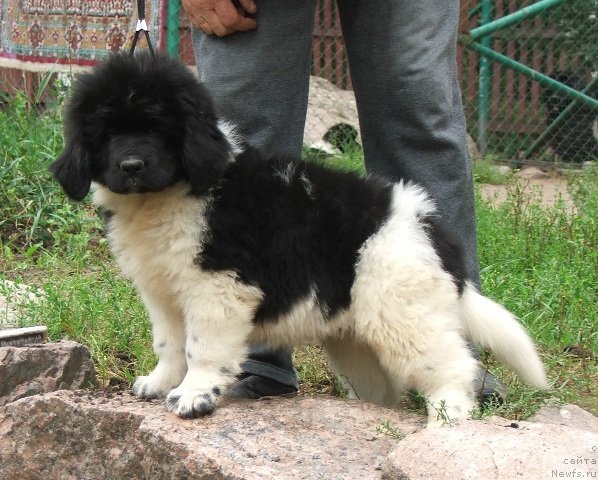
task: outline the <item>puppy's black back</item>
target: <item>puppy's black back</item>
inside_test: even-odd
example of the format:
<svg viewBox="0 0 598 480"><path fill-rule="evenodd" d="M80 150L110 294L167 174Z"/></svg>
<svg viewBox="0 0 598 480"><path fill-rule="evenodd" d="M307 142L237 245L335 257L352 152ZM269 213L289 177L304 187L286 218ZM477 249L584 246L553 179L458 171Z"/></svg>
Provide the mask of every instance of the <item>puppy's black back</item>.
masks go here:
<svg viewBox="0 0 598 480"><path fill-rule="evenodd" d="M350 291L355 275L354 269L360 247L381 225L390 213L392 185L378 179L365 180L356 175L337 172L309 163L278 158L263 159L254 151L250 150L239 157L227 171L219 188L213 191L214 199L208 215L209 239L197 261L203 268L215 270L232 270L238 273L243 281L260 287L266 296L256 316L257 322L275 319L277 315L288 312L294 303L315 291L322 312L332 315L350 304Z"/></svg>

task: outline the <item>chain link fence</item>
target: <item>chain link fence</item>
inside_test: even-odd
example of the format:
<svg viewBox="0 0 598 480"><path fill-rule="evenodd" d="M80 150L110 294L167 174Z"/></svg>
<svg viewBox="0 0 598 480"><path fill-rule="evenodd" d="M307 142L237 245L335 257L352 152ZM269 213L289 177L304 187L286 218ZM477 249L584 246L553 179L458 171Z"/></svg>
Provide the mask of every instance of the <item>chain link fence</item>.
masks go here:
<svg viewBox="0 0 598 480"><path fill-rule="evenodd" d="M575 165L598 158L598 78L598 0L531 1L495 0L491 1L465 1L463 5L458 62L469 133L476 141L480 154L516 163Z"/></svg>

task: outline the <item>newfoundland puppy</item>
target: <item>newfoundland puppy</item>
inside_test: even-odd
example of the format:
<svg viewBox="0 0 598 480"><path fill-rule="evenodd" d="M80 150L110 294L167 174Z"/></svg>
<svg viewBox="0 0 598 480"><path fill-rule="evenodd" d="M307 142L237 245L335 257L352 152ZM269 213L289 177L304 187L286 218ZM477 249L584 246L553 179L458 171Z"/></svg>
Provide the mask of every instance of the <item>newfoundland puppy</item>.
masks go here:
<svg viewBox="0 0 598 480"><path fill-rule="evenodd" d="M474 406L473 381L477 366L466 339L491 350L529 384L542 389L547 386L544 368L529 337L513 315L475 290L465 274L460 246L447 233L428 194L417 185L333 171L298 159L267 158L236 140L233 130L218 119L207 91L185 65L169 57L115 55L76 81L65 114L65 150L50 169L69 197L80 201L92 189L94 203L107 211L107 229L112 248L123 272L132 279L150 314L158 364L149 375L137 377L132 391L140 398L165 398L166 409L184 418L210 414L246 359L248 342L266 342L274 346L321 342L334 369L345 382L352 397L392 405L406 389L416 389L428 399L429 423L438 422L440 410L451 419L465 418Z"/></svg>

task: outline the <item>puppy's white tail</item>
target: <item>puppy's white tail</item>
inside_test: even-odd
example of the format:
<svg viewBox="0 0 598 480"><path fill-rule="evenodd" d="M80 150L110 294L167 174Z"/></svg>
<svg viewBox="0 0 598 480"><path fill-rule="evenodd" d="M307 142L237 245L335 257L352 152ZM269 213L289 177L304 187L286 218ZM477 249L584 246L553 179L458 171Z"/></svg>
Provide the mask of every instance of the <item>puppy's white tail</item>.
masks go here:
<svg viewBox="0 0 598 480"><path fill-rule="evenodd" d="M503 307L491 300L483 296L472 286L468 284L463 293L461 300L461 317L464 323L466 335L476 344L493 352L499 361L509 367L520 376L523 381L537 388L544 389L548 387L544 366L537 353L534 344L524 328L514 316Z"/></svg>

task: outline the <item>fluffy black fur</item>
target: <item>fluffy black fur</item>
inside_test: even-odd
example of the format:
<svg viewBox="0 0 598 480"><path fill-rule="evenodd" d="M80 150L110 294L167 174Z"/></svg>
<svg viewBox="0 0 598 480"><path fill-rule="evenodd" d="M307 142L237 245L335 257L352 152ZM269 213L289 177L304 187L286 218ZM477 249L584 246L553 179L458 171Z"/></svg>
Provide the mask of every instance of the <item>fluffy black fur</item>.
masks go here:
<svg viewBox="0 0 598 480"><path fill-rule="evenodd" d="M282 313L287 313L295 302L307 295L315 288L320 307L325 316L332 315L349 306L351 288L358 251L368 237L375 232L388 216L392 185L379 179L372 178L365 181L355 175L331 171L318 165L278 158L265 159L252 149L239 156L227 170L217 188L213 191L214 199L208 217L210 235L197 262L207 270L234 270L246 282L260 287L265 294L264 302L256 313L255 321L273 320Z"/></svg>
<svg viewBox="0 0 598 480"><path fill-rule="evenodd" d="M253 149L248 149L230 165L213 193L214 197L208 216L209 238L196 262L206 270L235 271L245 282L259 287L265 294L265 299L255 316L255 322L274 321L282 314L288 313L293 305L315 288L319 305L325 318L330 317L349 306L351 288L355 275L354 266L358 258L358 252L366 240L384 223L390 212L392 185L384 180L373 176L364 179L354 174L332 171L316 164L281 158L265 158ZM450 272L461 294L466 280L462 249L438 219L427 217L422 220L446 271Z"/></svg>
<svg viewBox="0 0 598 480"><path fill-rule="evenodd" d="M134 58L119 53L90 72L79 77L65 112L65 151L49 168L71 198L81 200L89 191L92 180L104 185L116 193L141 193L161 190L183 179L190 181L195 194L204 193L221 175L229 160L229 145L218 127L213 103L204 88L183 64L165 55L159 55L156 60L145 53Z"/></svg>

